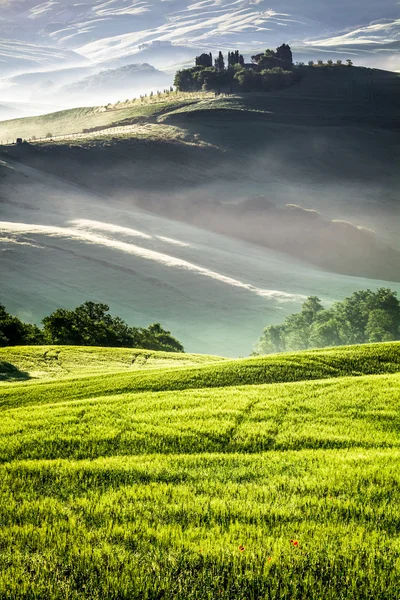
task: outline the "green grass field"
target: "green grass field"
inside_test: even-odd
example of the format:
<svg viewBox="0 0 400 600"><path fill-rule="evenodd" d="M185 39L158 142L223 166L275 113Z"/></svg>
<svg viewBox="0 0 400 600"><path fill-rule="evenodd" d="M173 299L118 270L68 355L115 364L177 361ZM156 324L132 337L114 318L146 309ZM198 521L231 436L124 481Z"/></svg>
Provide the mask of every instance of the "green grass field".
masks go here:
<svg viewBox="0 0 400 600"><path fill-rule="evenodd" d="M236 360L119 349L73 348L8 348L0 350L0 369L5 380L0 385L0 598L87 599L319 599L398 599L400 571L400 344L392 343Z"/></svg>
<svg viewBox="0 0 400 600"><path fill-rule="evenodd" d="M22 118L5 121L0 123L0 140L15 140L17 136L28 140L33 137L44 138L49 134L53 137L83 132L85 130L99 130L113 127L144 123L156 123L158 118L166 112L174 111L199 101L198 94L192 99L190 94L172 94L168 97L164 96L160 99L156 97L142 102L138 100L127 103L123 103L107 107L84 107L70 109L35 117Z"/></svg>

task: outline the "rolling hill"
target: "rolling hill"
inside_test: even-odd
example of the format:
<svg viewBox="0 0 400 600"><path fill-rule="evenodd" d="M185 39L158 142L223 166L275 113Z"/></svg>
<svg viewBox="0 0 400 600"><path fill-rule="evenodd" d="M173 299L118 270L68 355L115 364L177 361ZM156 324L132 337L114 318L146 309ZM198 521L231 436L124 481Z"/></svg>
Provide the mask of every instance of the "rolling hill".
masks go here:
<svg viewBox="0 0 400 600"><path fill-rule="evenodd" d="M335 600L396 599L398 587L399 418L400 344L394 343L316 351L234 361L188 355L147 354L137 350L60 347L12 348L0 349L0 372L10 378L1 384L0 473L2 536L5 551L1 553L0 595L12 597L34 596L57 600L68 596L88 599L167 597L176 600L216 598L262 599L270 596L282 600L308 597ZM11 381L17 374L26 381Z"/></svg>
<svg viewBox="0 0 400 600"><path fill-rule="evenodd" d="M27 321L38 323L43 317L59 307L73 308L88 299L109 303L112 312L121 316L132 326L145 326L153 322L161 322L181 341L187 351L230 356L248 355L264 327L282 320L286 315L296 311L308 295L319 295L325 304L344 298L359 289L387 287L400 291L400 284L329 273L285 254L166 218L136 207L129 197L119 198L96 194L62 179L8 158L0 166L0 200L1 204L0 241L1 256L0 273L2 284L1 301L9 311Z"/></svg>
<svg viewBox="0 0 400 600"><path fill-rule="evenodd" d="M156 214L291 254L328 271L398 282L400 209L396 198L400 183L398 165L399 158L398 133L400 116L397 98L400 88L400 77L396 74L368 68L300 68L301 80L286 90L268 94L248 94L214 97L210 94L174 94L114 105L58 112L38 118L8 121L0 124L0 139L52 135L54 142L7 148L5 156L76 183L96 193L105 194ZM280 238L275 231L286 232Z"/></svg>

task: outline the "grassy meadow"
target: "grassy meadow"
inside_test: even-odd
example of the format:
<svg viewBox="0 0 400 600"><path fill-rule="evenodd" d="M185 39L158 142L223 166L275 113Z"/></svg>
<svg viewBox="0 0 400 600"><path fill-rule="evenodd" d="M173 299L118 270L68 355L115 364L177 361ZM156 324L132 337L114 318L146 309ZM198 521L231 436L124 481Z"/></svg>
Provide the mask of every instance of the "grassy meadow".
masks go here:
<svg viewBox="0 0 400 600"><path fill-rule="evenodd" d="M214 120L224 117L223 129L234 124L235 135L240 138L242 129L252 123L257 134L257 128L286 124L305 126L315 125L362 124L372 126L398 128L398 104L397 99L400 87L400 76L396 73L358 67L348 69L309 68L303 69L300 81L288 88L268 93L246 93L215 96L215 92L171 92L127 100L103 106L73 108L39 116L13 119L0 122L0 144L14 141L19 137L26 139L64 136L144 124L176 123L183 129L183 133L172 127L159 130L171 141L181 138L185 131L192 128L195 119L197 132L208 137L213 133L203 127L208 123L213 128L217 125ZM115 130L115 137L141 137L145 133L139 128L124 132Z"/></svg>
<svg viewBox="0 0 400 600"><path fill-rule="evenodd" d="M193 103L198 103L202 98L202 94L184 94L174 93L168 96L164 94L160 97L146 98L142 101L138 99L106 106L74 108L47 114L41 116L21 118L0 122L0 140L15 140L17 136L25 139L51 137L81 133L85 130L100 130L115 127L120 127L143 123L154 123L166 112L177 110ZM205 93L203 98L209 98L210 94Z"/></svg>
<svg viewBox="0 0 400 600"><path fill-rule="evenodd" d="M0 598L87 599L329 599L397 599L400 574L400 525L398 511L400 495L400 344L392 343L234 360L133 350L61 347L0 349L0 371L4 374L0 389Z"/></svg>

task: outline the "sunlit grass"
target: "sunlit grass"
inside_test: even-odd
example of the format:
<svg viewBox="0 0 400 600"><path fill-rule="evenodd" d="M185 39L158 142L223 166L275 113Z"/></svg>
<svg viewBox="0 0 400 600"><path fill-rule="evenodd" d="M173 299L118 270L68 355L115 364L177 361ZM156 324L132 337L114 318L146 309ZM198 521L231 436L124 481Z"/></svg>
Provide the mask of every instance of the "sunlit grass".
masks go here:
<svg viewBox="0 0 400 600"><path fill-rule="evenodd" d="M212 98L215 94L205 93L174 93L155 95L153 97L137 98L115 104L104 106L74 108L38 116L8 120L0 123L0 142L15 141L18 136L26 139L52 137L81 133L85 130L104 129L111 127L118 127L138 123L156 123L158 117L166 112L171 111ZM172 135L172 127L166 130Z"/></svg>
<svg viewBox="0 0 400 600"><path fill-rule="evenodd" d="M55 348L71 370L69 376L60 370L61 379L2 384L0 431L0 598L99 599L260 599L397 600L400 571L399 519L400 485L400 344L384 344L243 360L178 366L186 355L175 355L174 368L160 368L170 355L155 352L148 360L154 362L149 370L132 372L129 363L133 350ZM17 361L20 369L39 370L45 348L4 349L2 358ZM216 361L213 357L186 356L188 362ZM111 372L96 376L95 362ZM87 374L79 363L87 362Z"/></svg>
<svg viewBox="0 0 400 600"><path fill-rule="evenodd" d="M1 361L11 363L20 370L26 372L34 380L45 378L73 377L79 375L107 374L126 371L132 372L140 369L159 368L209 363L215 361L225 360L222 358L203 355L171 353L149 350L118 348L77 347L69 346L43 346L21 347L0 348L0 372L1 370Z"/></svg>

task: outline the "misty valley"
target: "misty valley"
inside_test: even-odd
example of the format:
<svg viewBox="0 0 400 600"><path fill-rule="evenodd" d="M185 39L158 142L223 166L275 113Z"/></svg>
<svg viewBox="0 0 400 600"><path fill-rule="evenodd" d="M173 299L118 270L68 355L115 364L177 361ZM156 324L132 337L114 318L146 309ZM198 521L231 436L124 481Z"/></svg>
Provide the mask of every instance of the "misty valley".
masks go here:
<svg viewBox="0 0 400 600"><path fill-rule="evenodd" d="M395 74L344 65L298 67L299 81L280 91L214 95L206 92L169 92L110 107L101 112L80 109L0 123L0 137L41 138L51 129L49 139L3 146L1 166L2 247L5 306L35 324L49 311L63 305L70 309L87 299L104 302L134 326L163 321L189 350L234 356L248 354L265 326L280 323L285 315L297 310L306 297L316 295L329 304L357 290L386 286L398 291L400 284L398 231L400 215L397 199L400 175L397 136L399 79ZM85 132L68 137L78 128Z"/></svg>
<svg viewBox="0 0 400 600"><path fill-rule="evenodd" d="M398 600L399 579L400 425L400 79L398 3L394 0L330 3L326 0L271 2L97 0L73 1L0 0L0 600L233 600Z"/></svg>

